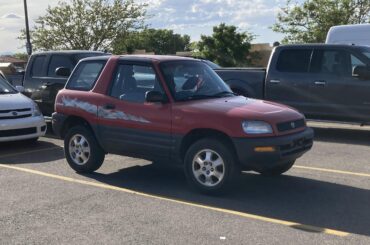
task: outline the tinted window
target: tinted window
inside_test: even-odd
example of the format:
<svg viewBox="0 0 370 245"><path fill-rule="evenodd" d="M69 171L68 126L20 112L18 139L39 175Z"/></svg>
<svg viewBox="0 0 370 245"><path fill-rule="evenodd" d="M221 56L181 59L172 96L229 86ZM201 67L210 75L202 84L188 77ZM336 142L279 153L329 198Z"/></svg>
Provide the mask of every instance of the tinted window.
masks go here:
<svg viewBox="0 0 370 245"><path fill-rule="evenodd" d="M315 53L312 64L311 71L317 73L321 73L334 75L339 76L351 76L352 72L352 67L351 58L349 53L343 50L316 50Z"/></svg>
<svg viewBox="0 0 370 245"><path fill-rule="evenodd" d="M64 55L53 55L50 60L50 61L48 69L48 76L55 77L57 76L55 72L57 68L62 67L68 68L71 70L73 69L75 64L73 64L70 58L70 56Z"/></svg>
<svg viewBox="0 0 370 245"><path fill-rule="evenodd" d="M131 65L123 64L118 66L117 70L114 77L110 93L111 96L125 101L140 103L145 103L145 96L148 91L159 91L163 93L163 90L157 77L155 72L151 66L137 65Z"/></svg>
<svg viewBox="0 0 370 245"><path fill-rule="evenodd" d="M308 69L311 57L312 50L308 49L307 50L303 49L287 49L289 50L284 50L280 53L277 64L277 70L283 72L295 72L299 73L308 72Z"/></svg>
<svg viewBox="0 0 370 245"><path fill-rule="evenodd" d="M87 90L85 91L92 89L102 70L106 62L104 61L91 61L87 62L81 62L73 73L67 85L68 90L69 89L82 90Z"/></svg>
<svg viewBox="0 0 370 245"><path fill-rule="evenodd" d="M45 62L46 56L36 56L33 60L33 62L31 72L31 76L34 77L39 77L43 76L43 67Z"/></svg>

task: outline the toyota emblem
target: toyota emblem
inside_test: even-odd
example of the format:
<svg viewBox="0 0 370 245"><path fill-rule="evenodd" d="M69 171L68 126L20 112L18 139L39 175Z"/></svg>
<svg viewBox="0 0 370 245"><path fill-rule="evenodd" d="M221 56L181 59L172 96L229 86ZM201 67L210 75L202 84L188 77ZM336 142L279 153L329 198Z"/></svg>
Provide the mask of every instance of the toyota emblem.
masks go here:
<svg viewBox="0 0 370 245"><path fill-rule="evenodd" d="M17 116L19 114L15 111L11 112L13 116Z"/></svg>

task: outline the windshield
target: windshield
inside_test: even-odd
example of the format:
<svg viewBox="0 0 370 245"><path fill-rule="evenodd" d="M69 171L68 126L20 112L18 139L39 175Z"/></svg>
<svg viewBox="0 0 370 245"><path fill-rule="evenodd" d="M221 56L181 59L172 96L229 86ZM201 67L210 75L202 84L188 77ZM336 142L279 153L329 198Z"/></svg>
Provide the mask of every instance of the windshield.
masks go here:
<svg viewBox="0 0 370 245"><path fill-rule="evenodd" d="M18 92L5 80L0 76L0 94L14 94Z"/></svg>
<svg viewBox="0 0 370 245"><path fill-rule="evenodd" d="M234 95L230 89L218 75L206 64L198 61L177 61L175 62L166 62L161 64L161 68L166 80L166 82L172 93L176 101L183 101L200 99L225 97L234 96Z"/></svg>
<svg viewBox="0 0 370 245"><path fill-rule="evenodd" d="M370 64L370 48L363 48L365 49L361 49L361 53L368 58L367 62L366 62L369 66Z"/></svg>

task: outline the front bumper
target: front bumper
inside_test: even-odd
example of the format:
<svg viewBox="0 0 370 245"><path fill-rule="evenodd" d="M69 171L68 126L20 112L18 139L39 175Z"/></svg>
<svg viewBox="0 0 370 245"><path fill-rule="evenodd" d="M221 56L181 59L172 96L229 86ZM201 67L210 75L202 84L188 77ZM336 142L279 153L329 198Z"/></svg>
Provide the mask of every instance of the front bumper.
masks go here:
<svg viewBox="0 0 370 245"><path fill-rule="evenodd" d="M243 169L248 170L256 170L256 171L270 168L278 165L282 165L290 161L293 161L302 156L306 152L312 148L314 134L312 128L306 128L304 131L290 135L265 138L234 138L233 141L236 151L238 159ZM275 150L272 152L257 152L255 147L270 147Z"/></svg>
<svg viewBox="0 0 370 245"><path fill-rule="evenodd" d="M14 141L31 139L41 137L45 135L47 127L43 116L37 117L30 117L26 118L14 119L0 120L0 142Z"/></svg>

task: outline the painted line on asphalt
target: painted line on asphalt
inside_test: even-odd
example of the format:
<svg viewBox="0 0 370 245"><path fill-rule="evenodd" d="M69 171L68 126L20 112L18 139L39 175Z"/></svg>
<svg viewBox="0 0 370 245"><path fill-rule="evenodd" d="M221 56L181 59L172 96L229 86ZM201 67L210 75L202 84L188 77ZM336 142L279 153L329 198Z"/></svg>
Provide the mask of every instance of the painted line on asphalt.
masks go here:
<svg viewBox="0 0 370 245"><path fill-rule="evenodd" d="M53 150L58 149L63 149L63 147L59 146L56 146L52 147L44 148L40 149L27 151L14 153L10 154L2 155L0 155L0 159L4 158L8 158L15 157L21 155L36 153L40 152Z"/></svg>
<svg viewBox="0 0 370 245"><path fill-rule="evenodd" d="M237 211L199 204L155 195L149 194L115 186L83 180L81 180L69 177L52 174L36 170L20 167L3 164L0 164L0 167L3 168L15 170L28 173L51 178L74 183L101 188L109 190L113 190L145 197L169 202L188 206L195 207L218 212L233 215L250 219L272 223L287 226L293 228L311 232L323 233L343 237L348 235L351 233L331 229L308 225L298 223L289 221L266 217Z"/></svg>
<svg viewBox="0 0 370 245"><path fill-rule="evenodd" d="M346 171L331 169L320 168L314 167L312 167L297 165L292 166L295 168L302 169L317 171L333 173L340 174L349 175L365 177L370 177L370 174Z"/></svg>

